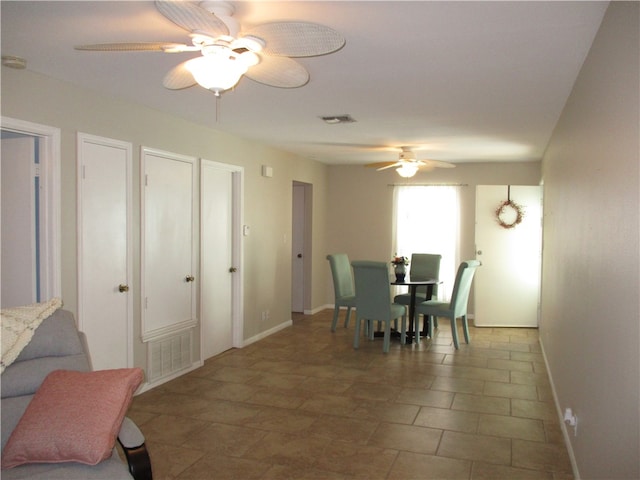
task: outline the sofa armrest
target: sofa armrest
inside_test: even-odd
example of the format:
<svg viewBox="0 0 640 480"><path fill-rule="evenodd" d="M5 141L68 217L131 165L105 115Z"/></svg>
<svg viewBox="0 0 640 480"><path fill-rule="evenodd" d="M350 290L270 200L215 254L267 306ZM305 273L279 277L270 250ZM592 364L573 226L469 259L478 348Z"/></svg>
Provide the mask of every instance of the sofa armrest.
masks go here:
<svg viewBox="0 0 640 480"><path fill-rule="evenodd" d="M118 441L122 447L129 467L129 471L135 480L152 480L152 472L150 458L144 442L144 436L135 423L129 418L125 416L118 437Z"/></svg>

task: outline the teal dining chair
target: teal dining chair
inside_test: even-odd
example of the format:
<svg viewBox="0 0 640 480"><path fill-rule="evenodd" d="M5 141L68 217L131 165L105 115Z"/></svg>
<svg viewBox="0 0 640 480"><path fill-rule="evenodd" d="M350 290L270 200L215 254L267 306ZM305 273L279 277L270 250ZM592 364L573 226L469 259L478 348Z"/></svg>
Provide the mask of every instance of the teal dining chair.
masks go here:
<svg viewBox="0 0 640 480"><path fill-rule="evenodd" d="M416 318L420 313L426 317L445 317L450 319L454 345L457 350L459 348L457 329L457 318L462 318L462 323L464 335L466 343L469 343L469 335L467 315L468 300L472 282L476 270L482 263L476 260L468 260L461 263L457 271L450 302L443 302L435 300L429 300L416 305ZM433 337L433 322L429 323L429 335ZM419 335L416 335L416 342L419 343Z"/></svg>
<svg viewBox="0 0 640 480"><path fill-rule="evenodd" d="M340 253L331 254L326 257L330 264L333 281L335 301L333 321L332 322L331 331L335 332L339 315L340 307L346 307L347 309L344 327L348 327L350 318L351 310L355 305L355 292L353 274L350 262L347 254Z"/></svg>
<svg viewBox="0 0 640 480"><path fill-rule="evenodd" d="M439 280L439 274L442 255L438 254L418 253L412 253L410 264L409 278L413 280L431 280L429 279ZM415 300L416 304L435 298L437 298L438 288L437 284L430 287L432 290L432 296L427 298L428 286L417 287ZM406 305L410 305L411 301L411 297L410 293L403 293L394 296L394 303ZM414 322L416 335L419 331L418 324L418 315L415 315ZM431 321L425 317L425 331L427 322L432 325L435 320ZM430 327L429 331L432 331L432 327Z"/></svg>
<svg viewBox="0 0 640 480"><path fill-rule="evenodd" d="M401 344L405 344L406 334L407 306L399 304L392 303L389 270L388 264L384 262L366 261L353 261L352 265L354 274L356 297L356 323L354 335L354 348L359 348L361 322L365 320L365 333L372 340L374 336L374 322L384 322L384 331L383 350L386 354L390 350L391 322L401 318Z"/></svg>

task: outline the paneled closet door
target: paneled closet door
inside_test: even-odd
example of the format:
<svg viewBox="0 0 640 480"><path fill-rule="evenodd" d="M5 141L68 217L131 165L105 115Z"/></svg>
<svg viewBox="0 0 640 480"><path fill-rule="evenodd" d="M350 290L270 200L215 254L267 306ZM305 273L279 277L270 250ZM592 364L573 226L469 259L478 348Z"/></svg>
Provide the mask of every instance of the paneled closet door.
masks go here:
<svg viewBox="0 0 640 480"><path fill-rule="evenodd" d="M141 158L143 177L143 211L142 294L142 332L144 341L195 326L197 322L195 305L196 263L195 247L196 235L195 213L197 209L196 158L143 148Z"/></svg>
<svg viewBox="0 0 640 480"><path fill-rule="evenodd" d="M129 143L78 133L78 322L80 330L86 334L94 369L126 368L133 365L132 340L132 248L131 229L132 165L132 147Z"/></svg>

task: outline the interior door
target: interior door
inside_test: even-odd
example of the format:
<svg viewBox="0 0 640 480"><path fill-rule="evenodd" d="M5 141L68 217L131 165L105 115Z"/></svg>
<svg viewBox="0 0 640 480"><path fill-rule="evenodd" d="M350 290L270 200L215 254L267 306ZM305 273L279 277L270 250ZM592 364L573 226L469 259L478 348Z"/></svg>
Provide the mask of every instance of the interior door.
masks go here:
<svg viewBox="0 0 640 480"><path fill-rule="evenodd" d="M201 164L201 225L200 270L201 280L200 285L203 361L233 347L233 311L232 294L233 278L237 273L238 265L234 264L233 253L233 172L228 168L210 161L203 160Z"/></svg>
<svg viewBox="0 0 640 480"><path fill-rule="evenodd" d="M291 308L292 312L304 312L304 274L305 216L305 185L294 183L293 188L292 217L292 257L291 261L292 269L291 287L292 304Z"/></svg>
<svg viewBox="0 0 640 480"><path fill-rule="evenodd" d="M537 327L539 313L542 237L542 186L492 186L478 185L476 189L476 258L482 262L482 266L477 269L474 281L474 322L476 326ZM503 202L509 199L519 205L524 214L520 223L511 228L505 228L497 222L496 212ZM516 217L513 210L514 217L501 217L509 226Z"/></svg>
<svg viewBox="0 0 640 480"><path fill-rule="evenodd" d="M194 327L197 323L195 303L196 263L195 241L197 200L195 158L151 149L143 148L142 158L143 182L143 252L142 256L143 340L147 341L172 332Z"/></svg>
<svg viewBox="0 0 640 480"><path fill-rule="evenodd" d="M3 308L30 304L38 301L38 274L36 234L37 226L37 219L35 147L35 138L28 136L16 136L8 138L3 138L1 144L1 202L2 236L1 276L2 280L1 295Z"/></svg>
<svg viewBox="0 0 640 480"><path fill-rule="evenodd" d="M78 326L86 335L94 369L126 368L132 366L132 320L133 314L131 296L132 259L131 222L131 175L132 171L131 144L78 133Z"/></svg>

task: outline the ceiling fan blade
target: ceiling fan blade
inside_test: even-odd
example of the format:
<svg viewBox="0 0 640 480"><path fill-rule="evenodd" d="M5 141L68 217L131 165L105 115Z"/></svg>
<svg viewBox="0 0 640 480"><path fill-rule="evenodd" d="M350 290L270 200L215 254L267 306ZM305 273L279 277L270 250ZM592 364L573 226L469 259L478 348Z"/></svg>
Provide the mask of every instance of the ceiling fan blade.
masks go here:
<svg viewBox="0 0 640 480"><path fill-rule="evenodd" d="M266 55L261 55L261 61L257 65L250 67L245 76L256 82L271 86L283 88L294 88L304 86L309 80L309 75L306 69L300 64L291 58L285 57L273 57Z"/></svg>
<svg viewBox="0 0 640 480"><path fill-rule="evenodd" d="M323 55L337 51L345 45L345 39L341 34L326 26L307 22L275 22L259 25L251 29L247 34L265 40L266 46L263 51L268 54L272 55L292 57L307 57Z"/></svg>
<svg viewBox="0 0 640 480"><path fill-rule="evenodd" d="M421 160L423 161L419 161L424 164L428 167L447 168L455 168L455 165L447 162L435 160Z"/></svg>
<svg viewBox="0 0 640 480"><path fill-rule="evenodd" d="M160 13L179 26L190 32L200 32L209 34L213 37L229 34L229 30L226 24L220 19L213 14L193 3L185 1L172 1L156 0L155 4Z"/></svg>
<svg viewBox="0 0 640 480"><path fill-rule="evenodd" d="M403 162L399 161L394 161L390 162L388 161L386 162L379 162L365 165L365 167L374 168L378 171L384 170L390 168L402 165Z"/></svg>
<svg viewBox="0 0 640 480"><path fill-rule="evenodd" d="M100 44L78 45L73 48L77 50L90 51L145 51L168 52L180 52L198 50L194 47L185 45L183 44L162 42L139 42L137 43L108 43Z"/></svg>
<svg viewBox="0 0 640 480"><path fill-rule="evenodd" d="M190 71L185 66L186 62L183 62L172 69L166 74L163 80L163 85L169 89L182 89L190 87L197 83Z"/></svg>

